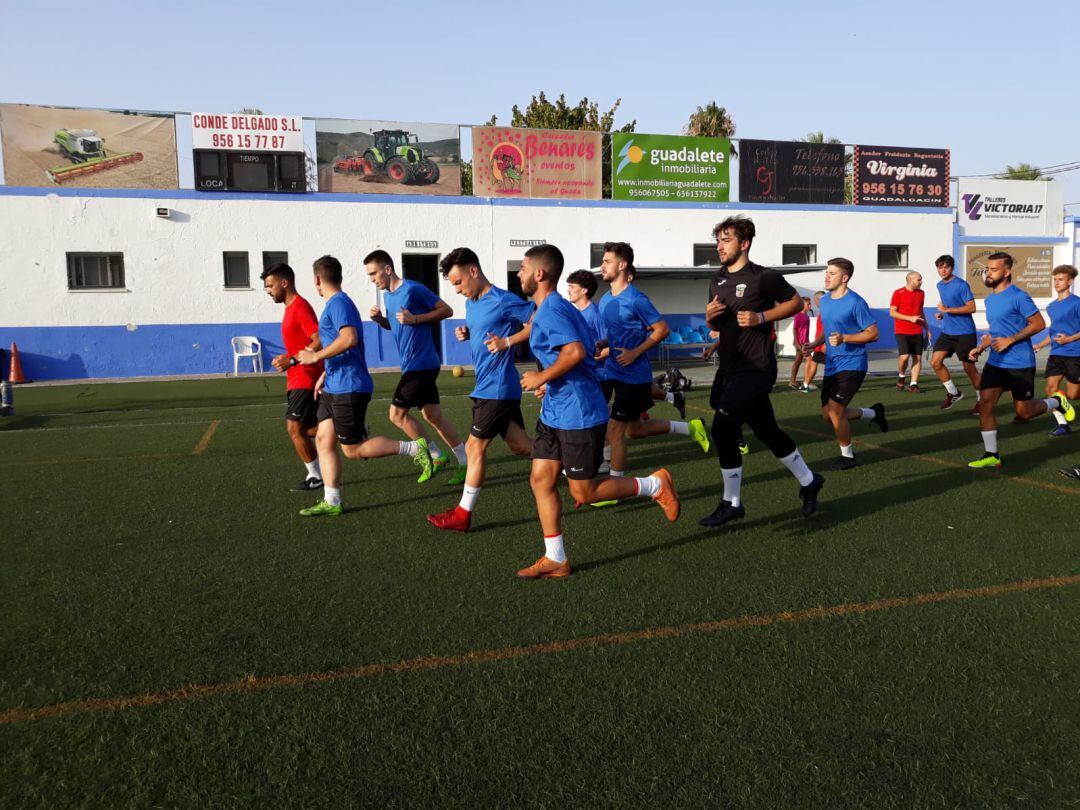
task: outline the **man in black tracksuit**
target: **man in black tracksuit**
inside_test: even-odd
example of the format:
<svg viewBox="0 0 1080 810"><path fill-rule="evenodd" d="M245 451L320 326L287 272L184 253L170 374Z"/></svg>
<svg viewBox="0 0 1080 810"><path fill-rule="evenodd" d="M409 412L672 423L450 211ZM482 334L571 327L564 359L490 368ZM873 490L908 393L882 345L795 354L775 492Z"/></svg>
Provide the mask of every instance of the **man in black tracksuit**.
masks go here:
<svg viewBox="0 0 1080 810"><path fill-rule="evenodd" d="M738 216L726 219L713 229L721 265L710 285L706 316L709 326L720 334L714 349L719 353L719 364L712 387L710 405L715 411L712 433L723 476L724 496L714 513L700 520L702 526L718 527L746 515L741 498L742 463L739 447L742 424L748 425L757 436L799 481L803 515L808 517L816 511L818 494L825 479L809 469L791 438L777 424L769 397L777 376L772 323L792 316L804 306L800 295L780 274L749 261L749 251L756 232L752 220Z"/></svg>

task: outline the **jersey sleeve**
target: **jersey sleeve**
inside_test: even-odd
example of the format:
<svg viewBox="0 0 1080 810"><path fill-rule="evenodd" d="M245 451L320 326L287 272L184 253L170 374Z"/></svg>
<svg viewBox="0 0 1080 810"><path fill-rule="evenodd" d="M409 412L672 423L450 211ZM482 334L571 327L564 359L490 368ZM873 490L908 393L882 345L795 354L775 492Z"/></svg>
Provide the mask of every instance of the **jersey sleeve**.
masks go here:
<svg viewBox="0 0 1080 810"><path fill-rule="evenodd" d="M553 309L549 314L546 324L546 330L548 334L549 344L554 350L575 342L581 342L581 336L567 313Z"/></svg>
<svg viewBox="0 0 1080 810"><path fill-rule="evenodd" d="M890 307L895 307L899 310L901 306L901 290L898 289L893 292L890 301Z"/></svg>
<svg viewBox="0 0 1080 810"><path fill-rule="evenodd" d="M642 321L647 328L664 319L646 295L639 295L634 298L633 306L634 312Z"/></svg>
<svg viewBox="0 0 1080 810"><path fill-rule="evenodd" d="M962 305L974 300L973 292L970 286L966 281L962 281L963 286L960 289L960 294Z"/></svg>
<svg viewBox="0 0 1080 810"><path fill-rule="evenodd" d="M427 311L432 311L440 300L438 296L421 283L414 283L411 296L412 300L420 304Z"/></svg>
<svg viewBox="0 0 1080 810"><path fill-rule="evenodd" d="M1032 298L1025 292L1021 291L1021 295L1017 297L1016 305L1017 311L1026 319L1040 312L1039 308L1035 304Z"/></svg>
<svg viewBox="0 0 1080 810"><path fill-rule="evenodd" d="M852 317L859 331L863 331L876 324L875 320L865 299L859 298L855 303L852 309Z"/></svg>
<svg viewBox="0 0 1080 810"><path fill-rule="evenodd" d="M789 301L798 294L794 287L780 274L770 270L766 270L762 272L761 289L765 297L771 300L773 304Z"/></svg>
<svg viewBox="0 0 1080 810"><path fill-rule="evenodd" d="M505 317L519 322L523 324L527 323L535 309L534 304L530 301L521 299L512 293L509 293L503 297L502 308L502 312Z"/></svg>
<svg viewBox="0 0 1080 810"><path fill-rule="evenodd" d="M318 322L313 309L309 303L299 311L298 324L304 335L309 337L318 331Z"/></svg>

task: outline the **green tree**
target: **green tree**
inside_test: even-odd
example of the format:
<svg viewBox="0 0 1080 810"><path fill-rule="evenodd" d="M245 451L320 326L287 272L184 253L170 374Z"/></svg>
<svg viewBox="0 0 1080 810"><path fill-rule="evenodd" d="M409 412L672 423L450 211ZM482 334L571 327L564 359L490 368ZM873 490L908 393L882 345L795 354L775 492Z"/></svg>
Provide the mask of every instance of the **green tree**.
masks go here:
<svg viewBox="0 0 1080 810"><path fill-rule="evenodd" d="M844 196L844 204L852 205L853 199L853 179L852 175L853 167L853 155L845 151L845 173ZM841 144L845 143L841 139L834 137L826 137L822 131L808 132L805 137L797 138L794 140L802 142L824 144Z"/></svg>
<svg viewBox="0 0 1080 810"><path fill-rule="evenodd" d="M461 194L468 196L473 196L473 165L471 160L467 161L463 159L460 162L460 176Z"/></svg>
<svg viewBox="0 0 1080 810"><path fill-rule="evenodd" d="M512 107L510 126L515 127L603 132L602 147L603 197L611 197L611 132L635 132L636 119L613 131L616 113L621 103L620 98L605 112L601 112L599 104L585 97L573 105L568 103L563 93L552 103L543 91L533 97L523 111L517 104ZM471 163L469 171L469 191L465 192L465 170L463 161L462 174L463 193L471 193ZM497 116L493 115L486 125L497 126Z"/></svg>
<svg viewBox="0 0 1080 810"><path fill-rule="evenodd" d="M1010 164L1005 167L1006 168L994 176L999 179L1022 180L1038 180L1051 181L1053 178L1043 174L1040 168L1031 164L1021 162L1015 165Z"/></svg>
<svg viewBox="0 0 1080 810"><path fill-rule="evenodd" d="M262 115L266 114L259 108L253 107L245 107L238 110L234 111L235 114L256 115Z"/></svg>
<svg viewBox="0 0 1080 810"><path fill-rule="evenodd" d="M684 129L685 135L701 137L720 137L731 138L735 135L736 127L734 120L724 107L717 105L715 101L711 101L703 107L699 106L690 116L687 124Z"/></svg>

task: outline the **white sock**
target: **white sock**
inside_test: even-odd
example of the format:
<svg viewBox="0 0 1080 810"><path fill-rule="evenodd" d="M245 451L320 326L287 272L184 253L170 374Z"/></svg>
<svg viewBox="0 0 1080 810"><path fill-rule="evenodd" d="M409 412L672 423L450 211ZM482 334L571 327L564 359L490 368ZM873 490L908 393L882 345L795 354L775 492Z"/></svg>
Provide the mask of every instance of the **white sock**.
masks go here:
<svg viewBox="0 0 1080 810"><path fill-rule="evenodd" d="M840 445L840 449L842 457L847 458L854 458L853 446L850 444L848 445Z"/></svg>
<svg viewBox="0 0 1080 810"><path fill-rule="evenodd" d="M984 448L987 453L998 454L997 434L997 430L992 430L990 431L981 431L982 438L984 443Z"/></svg>
<svg viewBox="0 0 1080 810"><path fill-rule="evenodd" d="M951 379L943 383L943 384L946 389L947 393L952 396L956 396L959 392L957 387L954 381Z"/></svg>
<svg viewBox="0 0 1080 810"><path fill-rule="evenodd" d="M635 478L634 480L637 486L637 495L643 497L653 497L658 493L661 487L661 482L656 476L649 476L644 478Z"/></svg>
<svg viewBox="0 0 1080 810"><path fill-rule="evenodd" d="M669 434L675 434L689 436L688 422L670 421L669 424Z"/></svg>
<svg viewBox="0 0 1080 810"><path fill-rule="evenodd" d="M809 468L797 449L789 455L779 459L784 465L797 479L801 486L806 486L812 483L814 477L812 472Z"/></svg>
<svg viewBox="0 0 1080 810"><path fill-rule="evenodd" d="M482 487L472 487L465 485L463 489L463 493L459 505L463 509L469 512L473 511Z"/></svg>
<svg viewBox="0 0 1080 810"><path fill-rule="evenodd" d="M731 505L736 507L740 505L741 501L740 493L742 477L742 466L729 469L721 469L724 489L723 500L728 501Z"/></svg>
<svg viewBox="0 0 1080 810"><path fill-rule="evenodd" d="M316 459L310 462L305 462L305 465L309 478L316 478L321 479L321 473L319 461L320 460Z"/></svg>
<svg viewBox="0 0 1080 810"><path fill-rule="evenodd" d="M429 442L429 454L433 460L441 459L445 458L442 450L435 442Z"/></svg>
<svg viewBox="0 0 1080 810"><path fill-rule="evenodd" d="M876 415L875 411L871 409L867 408L860 408L861 414L861 418L866 419L873 419Z"/></svg>
<svg viewBox="0 0 1080 810"><path fill-rule="evenodd" d="M1048 412L1053 412L1060 409L1061 405L1060 401L1055 397L1050 397L1043 400Z"/></svg>
<svg viewBox="0 0 1080 810"><path fill-rule="evenodd" d="M1062 425L1067 425L1067 420L1064 414L1060 410L1056 410L1051 412L1057 424Z"/></svg>
<svg viewBox="0 0 1080 810"><path fill-rule="evenodd" d="M611 477L620 478L625 476L625 471L610 470L609 475Z"/></svg>
<svg viewBox="0 0 1080 810"><path fill-rule="evenodd" d="M336 488L324 487L324 500L331 505L341 505L341 488Z"/></svg>
<svg viewBox="0 0 1080 810"><path fill-rule="evenodd" d="M977 388L975 392L977 402L981 400L981 391Z"/></svg>
<svg viewBox="0 0 1080 810"><path fill-rule="evenodd" d="M605 445L603 449L603 460L610 463L612 453L610 445Z"/></svg>
<svg viewBox="0 0 1080 810"><path fill-rule="evenodd" d="M467 455L466 455L464 443L460 443L451 449L459 465L463 466L467 466Z"/></svg>
<svg viewBox="0 0 1080 810"><path fill-rule="evenodd" d="M561 533L552 537L544 536L545 550L545 556L558 564L566 561L566 557L564 547L563 535Z"/></svg>
<svg viewBox="0 0 1080 810"><path fill-rule="evenodd" d="M667 392L665 396L665 401L670 404L674 403L674 392Z"/></svg>
<svg viewBox="0 0 1080 810"><path fill-rule="evenodd" d="M415 456L419 450L419 445L414 441L399 441L398 455L409 456Z"/></svg>

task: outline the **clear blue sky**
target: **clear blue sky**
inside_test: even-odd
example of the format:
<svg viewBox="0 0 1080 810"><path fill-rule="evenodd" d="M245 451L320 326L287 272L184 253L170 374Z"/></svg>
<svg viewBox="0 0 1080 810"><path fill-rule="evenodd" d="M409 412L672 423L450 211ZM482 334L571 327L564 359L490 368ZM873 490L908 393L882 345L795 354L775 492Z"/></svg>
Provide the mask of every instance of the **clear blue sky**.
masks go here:
<svg viewBox="0 0 1080 810"><path fill-rule="evenodd" d="M56 4L5 1L3 7L4 48L0 50L0 101L101 107L225 111L252 105L273 113L477 124L494 113L507 123L511 106L542 90L574 100L586 95L605 106L621 97L619 124L635 118L640 132L678 132L696 106L714 99L730 111L741 136L786 139L819 129L848 143L951 148L954 174L988 173L1019 160L1046 166L1080 159L1080 60L1077 56L1079 2L857 2L631 2L540 0L536 2L290 2L148 2L100 0L91 12L59 17ZM1080 203L1079 171L1060 176L1068 203Z"/></svg>

